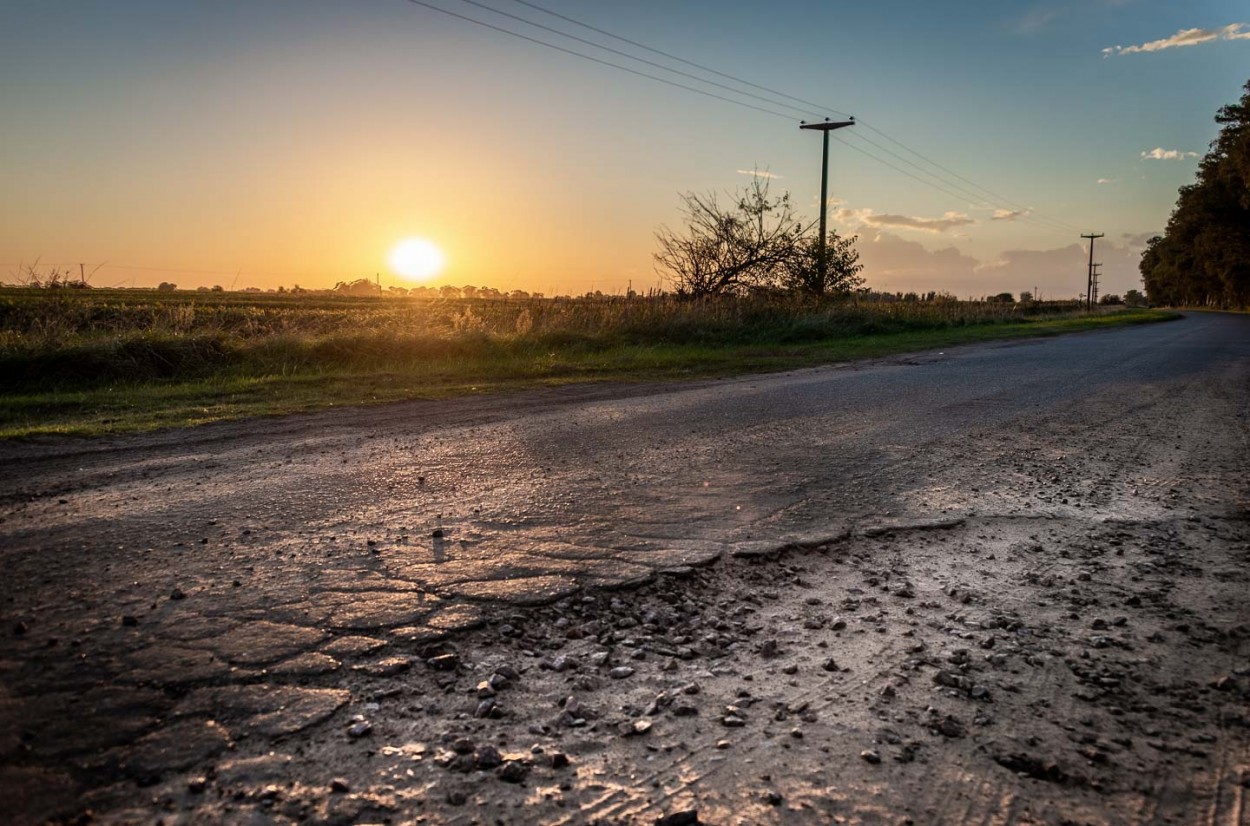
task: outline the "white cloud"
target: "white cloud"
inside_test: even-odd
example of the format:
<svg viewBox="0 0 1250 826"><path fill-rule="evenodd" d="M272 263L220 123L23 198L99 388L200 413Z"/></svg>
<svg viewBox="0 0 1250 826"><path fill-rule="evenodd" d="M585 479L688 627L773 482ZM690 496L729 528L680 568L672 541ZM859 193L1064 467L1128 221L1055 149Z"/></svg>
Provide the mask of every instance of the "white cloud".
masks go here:
<svg viewBox="0 0 1250 826"><path fill-rule="evenodd" d="M991 221L1010 221L1027 215L1028 211L1020 210L995 209Z"/></svg>
<svg viewBox="0 0 1250 826"><path fill-rule="evenodd" d="M1141 152L1141 159L1168 160L1181 160L1192 157L1198 157L1197 153L1178 150L1166 150L1161 147L1156 147L1155 149Z"/></svg>
<svg viewBox="0 0 1250 826"><path fill-rule="evenodd" d="M877 214L870 208L856 209L843 208L838 210L835 216L837 220L856 225L878 228L885 227L908 229L932 233L942 233L955 228L975 224L976 220L965 214L949 211L939 218L916 217L894 214Z"/></svg>
<svg viewBox="0 0 1250 826"><path fill-rule="evenodd" d="M767 170L744 170L740 169L737 170L738 174L748 175L753 177L765 179L779 179L783 177Z"/></svg>
<svg viewBox="0 0 1250 826"><path fill-rule="evenodd" d="M1101 185L1113 184L1118 182L1118 179L1110 178L1098 178L1097 183Z"/></svg>
<svg viewBox="0 0 1250 826"><path fill-rule="evenodd" d="M1126 47L1116 46L1102 49L1103 57L1128 54L1154 52L1174 48L1192 46L1219 40L1250 40L1250 23L1234 23L1229 25L1214 29L1193 28L1180 30L1169 37L1141 44Z"/></svg>

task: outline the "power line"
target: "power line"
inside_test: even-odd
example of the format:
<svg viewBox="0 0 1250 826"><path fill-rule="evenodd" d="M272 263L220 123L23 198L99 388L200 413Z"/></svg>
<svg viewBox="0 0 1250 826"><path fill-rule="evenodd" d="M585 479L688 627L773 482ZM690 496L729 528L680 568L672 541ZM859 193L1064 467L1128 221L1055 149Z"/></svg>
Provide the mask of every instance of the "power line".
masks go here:
<svg viewBox="0 0 1250 826"><path fill-rule="evenodd" d="M792 116L703 90L592 56L518 32L445 9L422 0L406 0L411 4L419 6L480 26L602 65L617 69L664 84L785 119L792 120Z"/></svg>
<svg viewBox="0 0 1250 826"><path fill-rule="evenodd" d="M875 141L862 135L857 134L852 136L873 146L924 174L936 179L950 187L941 189L946 193L968 198L974 201L986 201L985 196L971 189L950 182L946 180ZM1025 214L1018 216L1023 220L1052 229L1067 228L1056 221L1035 219L1030 208L1020 205L1012 204L1019 207Z"/></svg>
<svg viewBox="0 0 1250 826"><path fill-rule="evenodd" d="M876 127L866 124L868 128L920 159L975 188L971 190L923 167L862 135L856 137L942 183L919 177L862 148L839 138L844 144L885 166L946 194L960 199L989 200L994 207L1010 206L1025 212L1019 220L1048 229L1075 227L993 192L920 153ZM423 0L406 0L411 4L595 63L620 70L657 82L777 117L793 120L791 115L734 99L603 59L443 8ZM651 61L494 8L476 0L462 0L472 5L514 20L641 63L738 94L796 111L806 111L779 100L766 98ZM514 0L524 5L586 29L713 74L825 111L840 112L736 77L637 42L548 9L526 0Z"/></svg>
<svg viewBox="0 0 1250 826"><path fill-rule="evenodd" d="M528 0L513 0L520 4L597 33L699 69L769 93L776 96L799 102L823 112L827 111L849 117L846 113L800 98L752 82L621 36L553 11ZM973 195L974 200L996 200L1040 218L1057 227L1075 229L1075 226L1036 212L1032 208L1009 199L982 186L906 145L879 129L861 120L859 122L886 139L935 167L974 187L979 192ZM863 140L926 174L941 180L941 176L936 175L860 134L853 137ZM479 5L475 0L463 0ZM786 105L774 100L769 102Z"/></svg>
<svg viewBox="0 0 1250 826"><path fill-rule="evenodd" d="M822 105L769 88L646 45L550 10L527 0L514 0L521 4L586 29L645 50L744 85L767 92L773 95L803 104L820 113L828 112L846 117L851 117L847 113L828 108Z"/></svg>
<svg viewBox="0 0 1250 826"><path fill-rule="evenodd" d="M848 141L843 137L834 135L834 139L840 141L844 146L865 156L905 176L950 196L961 199L967 197L940 184L924 178L897 166ZM1020 220L1047 229L1055 228L1030 220L1029 216L1022 216Z"/></svg>
<svg viewBox="0 0 1250 826"><path fill-rule="evenodd" d="M812 115L811 111L792 106L785 103L748 92L677 69L609 47L527 19L492 7L476 0L460 0L465 3L522 23L631 60L728 91L734 94L743 95L769 104L783 106L803 115Z"/></svg>
<svg viewBox="0 0 1250 826"><path fill-rule="evenodd" d="M967 183L990 196L1008 205L1027 210L1031 208L1007 198L974 182L894 138L871 124L861 120L860 123L879 135L930 164ZM1073 229L1079 229L1075 225L1069 224L1058 219L1050 218L1056 223L1066 228ZM1043 213L1034 213L1040 215Z"/></svg>

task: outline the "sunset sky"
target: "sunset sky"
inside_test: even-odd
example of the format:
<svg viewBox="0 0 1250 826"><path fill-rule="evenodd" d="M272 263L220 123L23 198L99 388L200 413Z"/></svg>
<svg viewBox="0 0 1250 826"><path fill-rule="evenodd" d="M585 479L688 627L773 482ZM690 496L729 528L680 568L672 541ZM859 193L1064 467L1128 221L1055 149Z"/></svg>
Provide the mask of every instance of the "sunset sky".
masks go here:
<svg viewBox="0 0 1250 826"><path fill-rule="evenodd" d="M758 167L811 218L818 213L820 138L798 129L799 120L853 114L862 122L832 144L831 213L839 233L857 233L870 286L888 290L946 290L964 296L1039 288L1044 297L1071 297L1085 288L1081 232L1105 232L1095 256L1104 263L1104 293L1140 287L1136 265L1144 239L1158 232L1217 129L1211 117L1250 79L1250 10L1243 0L1068 0L988 3L672 0L422 0L429 5L772 112L757 111L583 59L402 0L6 0L0 6L0 182L0 280L13 282L22 263L95 270L94 285L322 286L379 273L385 284L413 285L391 269L388 254L403 238L426 238L442 249L448 264L429 284L475 284L556 294L654 287L654 231L678 220L679 192L735 189ZM486 6L769 99L747 97L531 27ZM814 107L714 75L575 25L541 8L825 108Z"/></svg>

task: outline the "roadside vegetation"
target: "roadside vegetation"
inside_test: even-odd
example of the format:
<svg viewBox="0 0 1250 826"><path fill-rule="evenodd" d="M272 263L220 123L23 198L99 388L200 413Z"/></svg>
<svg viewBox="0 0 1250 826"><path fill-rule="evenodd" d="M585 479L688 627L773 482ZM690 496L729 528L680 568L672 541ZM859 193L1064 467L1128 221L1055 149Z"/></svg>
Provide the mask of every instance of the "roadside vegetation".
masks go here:
<svg viewBox="0 0 1250 826"><path fill-rule="evenodd" d="M837 301L783 295L686 299L671 296L552 299L429 299L154 290L38 289L0 288L0 437L123 432L321 408L575 382L706 377L796 367L988 339L1047 334L1106 325L1156 320L1163 313L1107 307L1088 316L1074 304L1006 301L961 302L941 296L857 294Z"/></svg>
<svg viewBox="0 0 1250 826"><path fill-rule="evenodd" d="M1239 102L1221 108L1215 119L1222 129L1200 163L1195 183L1180 188L1179 197L1164 234L1150 240L1139 267L1152 304L1229 309L1250 309L1250 80Z"/></svg>

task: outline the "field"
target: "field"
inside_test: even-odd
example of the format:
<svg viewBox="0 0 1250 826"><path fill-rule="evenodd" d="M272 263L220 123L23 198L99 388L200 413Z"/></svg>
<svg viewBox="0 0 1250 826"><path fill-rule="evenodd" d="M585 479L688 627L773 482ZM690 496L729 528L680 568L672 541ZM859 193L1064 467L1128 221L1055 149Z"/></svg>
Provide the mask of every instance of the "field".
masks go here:
<svg viewBox="0 0 1250 826"><path fill-rule="evenodd" d="M144 430L250 416L583 381L673 379L790 368L990 339L1038 335L1168 318L1169 314L1146 310L1100 310L1088 315L1074 305L856 299L828 303L764 298L687 302L670 298L544 299L520 300L390 298L275 294L0 288L0 438L54 434L83 435Z"/></svg>

